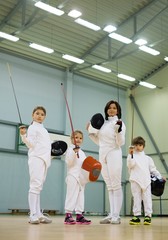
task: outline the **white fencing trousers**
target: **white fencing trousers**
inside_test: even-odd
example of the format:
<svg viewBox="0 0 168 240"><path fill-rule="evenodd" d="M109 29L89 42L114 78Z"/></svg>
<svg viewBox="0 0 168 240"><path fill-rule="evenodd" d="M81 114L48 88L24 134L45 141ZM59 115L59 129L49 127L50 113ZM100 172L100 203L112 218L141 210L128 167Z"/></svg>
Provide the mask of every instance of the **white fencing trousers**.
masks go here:
<svg viewBox="0 0 168 240"><path fill-rule="evenodd" d="M28 162L29 168L30 181L29 192L37 194L40 194L41 190L42 190L44 182L46 178L47 172L47 168L45 163L42 159L35 157L31 157Z"/></svg>
<svg viewBox="0 0 168 240"><path fill-rule="evenodd" d="M134 216L141 216L141 212L142 200L143 200L145 216L147 216L151 217L152 213L152 202L151 189L151 185L150 185L143 191L140 186L139 184L134 181L131 181L131 190L133 197L133 210Z"/></svg>
<svg viewBox="0 0 168 240"><path fill-rule="evenodd" d="M68 175L66 179L67 187L66 195L65 206L65 212L68 213L72 213L75 209L75 213L77 214L81 214L84 210L84 193L85 185L80 185L79 181L73 176L72 175Z"/></svg>
<svg viewBox="0 0 168 240"><path fill-rule="evenodd" d="M120 148L116 149L114 149L109 152L106 157L102 162L101 160L102 166L102 168L101 173L104 180L106 184L108 191L112 190L116 190L121 188L121 184L122 166L122 153Z"/></svg>

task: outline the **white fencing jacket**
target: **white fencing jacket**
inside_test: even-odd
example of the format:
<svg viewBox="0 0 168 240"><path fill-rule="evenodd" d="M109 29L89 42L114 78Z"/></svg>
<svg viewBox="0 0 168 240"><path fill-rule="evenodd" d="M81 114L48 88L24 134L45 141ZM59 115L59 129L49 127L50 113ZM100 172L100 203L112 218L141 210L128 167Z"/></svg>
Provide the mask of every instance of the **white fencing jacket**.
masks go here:
<svg viewBox="0 0 168 240"><path fill-rule="evenodd" d="M126 128L124 122L122 122L122 130L119 134L118 131L118 127L116 124L116 123L118 120L118 116L113 116L115 117L108 117L108 120L106 120L100 129L96 133L92 132L91 128L88 129L89 135L89 136L92 140L94 142L98 145L99 145L99 159L100 161L104 159L108 153L109 152L114 149L119 148L123 145L125 144L125 134Z"/></svg>
<svg viewBox="0 0 168 240"><path fill-rule="evenodd" d="M33 121L33 123L29 126L27 131L27 135L21 135L22 140L26 145L29 148L28 153L29 158L33 157L37 157L42 159L46 164L47 167L49 167L51 163L51 142L50 137L48 131L44 128L43 124Z"/></svg>
<svg viewBox="0 0 168 240"><path fill-rule="evenodd" d="M81 168L84 160L86 159L86 156L83 150L79 149L78 155L79 153L79 159L73 149L76 146L72 144L68 147L66 154L65 159L65 161L67 165L67 176L70 175L74 177L81 185L85 185L88 181L89 183L89 172Z"/></svg>
<svg viewBox="0 0 168 240"><path fill-rule="evenodd" d="M143 150L142 152L135 152L133 155L133 159L130 154L128 155L127 160L127 165L130 175L130 179L129 177L130 182L133 181L134 181L139 184L142 189L142 190L146 190L146 189L149 185L151 182L151 175L153 175L161 179L162 177L158 170L157 170L155 165L153 159L145 154Z"/></svg>

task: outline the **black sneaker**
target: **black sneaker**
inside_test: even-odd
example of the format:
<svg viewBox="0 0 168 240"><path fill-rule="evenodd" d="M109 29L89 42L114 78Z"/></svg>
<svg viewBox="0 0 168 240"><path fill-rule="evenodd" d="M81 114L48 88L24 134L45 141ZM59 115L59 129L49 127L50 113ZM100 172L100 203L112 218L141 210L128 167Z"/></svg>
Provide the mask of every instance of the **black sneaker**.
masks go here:
<svg viewBox="0 0 168 240"><path fill-rule="evenodd" d="M141 224L141 221L139 217L135 216L129 221L130 226L131 225L137 225Z"/></svg>
<svg viewBox="0 0 168 240"><path fill-rule="evenodd" d="M71 214L67 214L69 215L66 215L64 222L64 224L72 225L77 223L76 222L73 218Z"/></svg>
<svg viewBox="0 0 168 240"><path fill-rule="evenodd" d="M80 224L87 225L91 224L91 220L86 219L83 215L82 216L78 218L77 216L76 220L76 224Z"/></svg>
<svg viewBox="0 0 168 240"><path fill-rule="evenodd" d="M151 223L151 217L147 216L144 218L144 225L150 225Z"/></svg>

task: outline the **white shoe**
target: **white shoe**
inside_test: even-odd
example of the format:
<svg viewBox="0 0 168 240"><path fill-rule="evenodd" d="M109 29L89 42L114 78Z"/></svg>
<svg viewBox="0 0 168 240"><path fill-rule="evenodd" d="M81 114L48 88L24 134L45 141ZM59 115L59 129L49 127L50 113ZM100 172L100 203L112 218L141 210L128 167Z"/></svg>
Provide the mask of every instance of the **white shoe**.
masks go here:
<svg viewBox="0 0 168 240"><path fill-rule="evenodd" d="M32 215L30 215L29 219L29 223L34 224L39 224L40 222L38 217L34 214Z"/></svg>
<svg viewBox="0 0 168 240"><path fill-rule="evenodd" d="M48 216L42 215L38 217L40 218L39 219L40 223L51 223L52 221Z"/></svg>
<svg viewBox="0 0 168 240"><path fill-rule="evenodd" d="M111 223L112 224L120 224L121 222L121 221L120 217L116 218L112 218Z"/></svg>
<svg viewBox="0 0 168 240"><path fill-rule="evenodd" d="M101 220L100 223L101 224L110 224L111 222L111 218L112 220L111 216L108 215L108 216Z"/></svg>

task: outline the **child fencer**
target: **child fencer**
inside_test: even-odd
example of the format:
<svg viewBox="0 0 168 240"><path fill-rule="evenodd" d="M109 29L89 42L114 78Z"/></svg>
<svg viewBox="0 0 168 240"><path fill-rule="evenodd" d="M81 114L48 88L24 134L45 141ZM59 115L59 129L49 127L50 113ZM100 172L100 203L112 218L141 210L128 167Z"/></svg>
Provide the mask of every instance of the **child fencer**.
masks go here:
<svg viewBox="0 0 168 240"><path fill-rule="evenodd" d="M43 123L46 116L46 112L45 108L41 106L37 106L33 111L32 116L32 120L33 118L32 124L28 128L26 132L26 126L20 126L20 132L21 138L28 148L28 161L30 180L28 198L29 205L30 211L29 223L33 224L46 223L50 223L53 221L49 217L44 215L41 211L40 204L40 194L47 175L47 170L51 163L51 142L48 131L44 128Z"/></svg>
<svg viewBox="0 0 168 240"><path fill-rule="evenodd" d="M91 220L86 219L83 215L84 209L84 196L85 186L89 181L89 174L86 170L82 169L82 165L84 161L86 158L84 151L80 148L83 141L83 134L81 131L77 130L71 134L71 144L68 148L66 154L65 159L67 166L67 175L66 179L67 189L65 203L65 218L64 223L69 225L76 224L81 224L86 225L91 224ZM75 220L72 215L74 210L77 218Z"/></svg>
<svg viewBox="0 0 168 240"><path fill-rule="evenodd" d="M127 159L127 165L129 172L130 176L129 180L131 184L131 190L133 197L133 211L134 217L129 221L130 225L137 225L141 224L140 215L141 217L141 210L142 202L143 200L145 218L144 219L144 225L150 225L151 223L152 209L152 204L151 183L151 175L153 175L159 179L162 179L162 177L158 170L157 170L155 165L153 159L145 154L144 150L145 146L145 141L140 135L132 140L132 145L129 149L129 153ZM164 180L166 180L165 177Z"/></svg>

